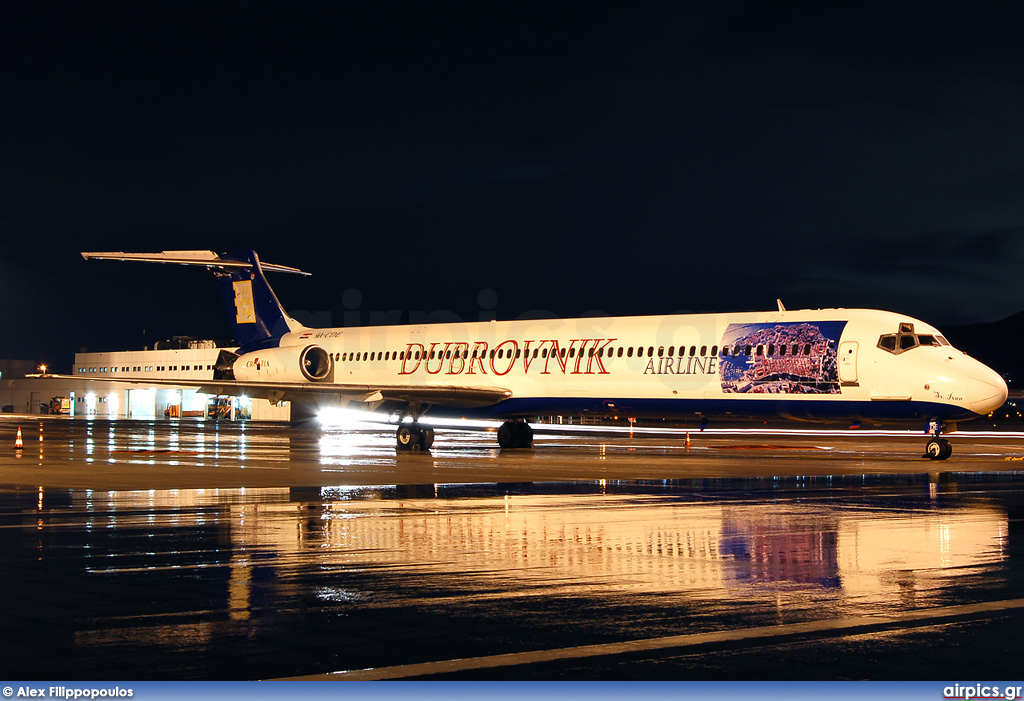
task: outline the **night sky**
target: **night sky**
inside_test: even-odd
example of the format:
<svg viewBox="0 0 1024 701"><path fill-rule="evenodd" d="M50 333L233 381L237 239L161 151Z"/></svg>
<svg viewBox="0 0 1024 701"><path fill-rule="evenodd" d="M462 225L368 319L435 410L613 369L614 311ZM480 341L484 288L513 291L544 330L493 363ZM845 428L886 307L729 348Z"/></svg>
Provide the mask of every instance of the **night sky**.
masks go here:
<svg viewBox="0 0 1024 701"><path fill-rule="evenodd" d="M994 321L1024 310L1024 51L1013 5L913 3L690 3L304 2L30 2L0 4L0 357L35 358L69 370L74 351L137 348L174 335L231 338L211 277L201 269L81 260L81 250L257 249L263 260L303 268L313 277L273 275L270 280L288 310L312 325L454 317L660 313L773 309L778 296L790 307L875 307L903 312L941 326Z"/></svg>

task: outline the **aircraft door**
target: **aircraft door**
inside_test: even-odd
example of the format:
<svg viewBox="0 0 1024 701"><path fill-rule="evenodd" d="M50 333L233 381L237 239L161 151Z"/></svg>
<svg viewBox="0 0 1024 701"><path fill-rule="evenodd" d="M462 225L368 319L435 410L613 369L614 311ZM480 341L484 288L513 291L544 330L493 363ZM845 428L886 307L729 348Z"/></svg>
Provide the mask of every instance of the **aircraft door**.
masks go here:
<svg viewBox="0 0 1024 701"><path fill-rule="evenodd" d="M858 383L857 361L858 349L858 343L855 341L846 341L839 344L838 372L840 383L845 385Z"/></svg>

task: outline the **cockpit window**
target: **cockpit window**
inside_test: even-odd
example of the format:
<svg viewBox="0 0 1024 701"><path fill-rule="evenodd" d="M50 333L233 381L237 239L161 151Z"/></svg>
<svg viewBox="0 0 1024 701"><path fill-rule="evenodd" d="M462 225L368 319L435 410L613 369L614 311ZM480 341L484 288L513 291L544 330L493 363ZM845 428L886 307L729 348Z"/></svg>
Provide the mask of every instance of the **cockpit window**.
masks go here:
<svg viewBox="0 0 1024 701"><path fill-rule="evenodd" d="M912 323L899 323L897 334L885 334L879 337L878 347L890 353L897 354L911 350L920 346L928 346L937 347L950 345L944 337L931 334L916 334Z"/></svg>
<svg viewBox="0 0 1024 701"><path fill-rule="evenodd" d="M914 334L899 334L899 349L903 351L909 350L919 345L917 336Z"/></svg>

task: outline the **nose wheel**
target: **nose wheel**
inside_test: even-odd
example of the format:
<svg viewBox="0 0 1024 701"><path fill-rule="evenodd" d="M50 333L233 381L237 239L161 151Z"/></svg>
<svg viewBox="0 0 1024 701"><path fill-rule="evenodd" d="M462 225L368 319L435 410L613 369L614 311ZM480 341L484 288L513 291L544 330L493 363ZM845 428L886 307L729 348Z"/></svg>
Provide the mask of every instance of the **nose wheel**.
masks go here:
<svg viewBox="0 0 1024 701"><path fill-rule="evenodd" d="M933 418L929 423L928 428L932 435L927 444L923 457L933 460L944 460L950 457L952 453L952 448L948 440L940 437L944 427L954 431L957 429L954 422L945 422L937 418Z"/></svg>
<svg viewBox="0 0 1024 701"><path fill-rule="evenodd" d="M950 457L952 453L952 447L948 440L938 437L934 437L927 442L924 457L934 460L944 460Z"/></svg>

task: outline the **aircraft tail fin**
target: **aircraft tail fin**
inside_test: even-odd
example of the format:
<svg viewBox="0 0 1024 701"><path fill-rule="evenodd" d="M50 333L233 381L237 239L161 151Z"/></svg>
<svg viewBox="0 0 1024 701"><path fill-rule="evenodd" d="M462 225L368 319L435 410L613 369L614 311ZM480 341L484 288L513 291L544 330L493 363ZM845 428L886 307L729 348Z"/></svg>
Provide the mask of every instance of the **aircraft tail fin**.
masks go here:
<svg viewBox="0 0 1024 701"><path fill-rule="evenodd" d="M276 346L283 334L305 328L287 314L264 276L264 271L285 272L306 275L310 274L292 267L262 263L254 250L246 250L227 254L218 254L211 251L166 251L158 253L82 252L84 259L98 259L168 263L207 267L216 277L226 310L234 325L235 339L246 351Z"/></svg>

